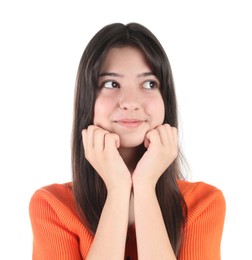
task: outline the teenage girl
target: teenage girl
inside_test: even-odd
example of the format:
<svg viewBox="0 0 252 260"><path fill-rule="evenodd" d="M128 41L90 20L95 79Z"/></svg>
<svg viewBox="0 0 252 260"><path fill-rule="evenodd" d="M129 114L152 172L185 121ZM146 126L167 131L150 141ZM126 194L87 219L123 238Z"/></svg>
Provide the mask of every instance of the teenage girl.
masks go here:
<svg viewBox="0 0 252 260"><path fill-rule="evenodd" d="M136 23L124 24L116 23L106 26L96 33L87 46L81 58L77 75L75 97L72 144L72 166L73 178L71 182L63 184L52 184L37 190L31 198L30 207L30 216L33 233L33 260L51 259L68 260L90 259L105 260L135 259L148 260L176 259L183 260L220 260L221 240L225 215L225 200L221 191L215 187L203 182L192 183L184 180L180 170L181 153L178 144L178 126L176 96L171 68L166 54L157 38L145 27Z"/></svg>

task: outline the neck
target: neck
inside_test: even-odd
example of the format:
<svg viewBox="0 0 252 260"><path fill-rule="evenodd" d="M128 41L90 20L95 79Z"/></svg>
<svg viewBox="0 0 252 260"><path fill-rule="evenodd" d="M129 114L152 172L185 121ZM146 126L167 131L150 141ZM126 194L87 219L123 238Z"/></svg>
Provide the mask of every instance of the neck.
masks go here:
<svg viewBox="0 0 252 260"><path fill-rule="evenodd" d="M141 145L137 147L127 148L119 148L119 152L129 170L132 173L136 167L136 166L138 162L141 158L143 154L145 151L145 149L143 145Z"/></svg>

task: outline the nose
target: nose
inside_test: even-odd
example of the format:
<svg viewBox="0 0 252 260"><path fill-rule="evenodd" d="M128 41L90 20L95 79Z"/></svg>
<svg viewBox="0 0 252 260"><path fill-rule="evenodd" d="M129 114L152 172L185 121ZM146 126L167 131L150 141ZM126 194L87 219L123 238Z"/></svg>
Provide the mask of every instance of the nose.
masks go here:
<svg viewBox="0 0 252 260"><path fill-rule="evenodd" d="M132 88L129 87L122 90L121 93L119 100L119 105L121 109L126 110L138 110L140 107L140 97L138 92Z"/></svg>

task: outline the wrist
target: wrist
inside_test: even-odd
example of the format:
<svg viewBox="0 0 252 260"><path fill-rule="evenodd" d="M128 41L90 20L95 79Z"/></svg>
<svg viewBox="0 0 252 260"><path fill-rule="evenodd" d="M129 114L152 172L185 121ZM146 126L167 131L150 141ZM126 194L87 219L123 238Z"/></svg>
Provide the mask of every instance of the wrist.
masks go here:
<svg viewBox="0 0 252 260"><path fill-rule="evenodd" d="M134 181L133 179L133 188L134 194L145 194L143 195L152 194L156 194L155 187L156 187L156 183L152 181L144 179L140 180L139 179L135 179Z"/></svg>
<svg viewBox="0 0 252 260"><path fill-rule="evenodd" d="M121 185L116 185L107 189L107 196L110 197L129 197L131 193L132 187L132 181L131 183L123 185L119 186Z"/></svg>
<svg viewBox="0 0 252 260"><path fill-rule="evenodd" d="M157 182L154 176L149 176L146 174L141 174L143 173L137 174L139 173L135 174L135 172L132 177L132 181L133 189L142 189L148 191L155 191L156 184Z"/></svg>

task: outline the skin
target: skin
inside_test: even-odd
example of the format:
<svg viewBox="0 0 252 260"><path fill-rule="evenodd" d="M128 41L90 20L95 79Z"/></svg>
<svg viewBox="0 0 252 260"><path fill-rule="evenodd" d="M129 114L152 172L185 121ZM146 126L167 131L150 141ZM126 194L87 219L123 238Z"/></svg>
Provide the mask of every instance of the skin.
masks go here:
<svg viewBox="0 0 252 260"><path fill-rule="evenodd" d="M123 259L128 225L135 223L137 240L138 258L146 260L151 259L176 259L171 247L155 192L156 183L164 171L174 160L178 155L177 134L177 129L167 124L162 124L164 119L164 105L160 90L160 83L152 72L141 51L132 47L110 48L101 68L99 80L100 90L95 101L94 112L94 124L83 130L82 132L85 155L88 160L102 178L107 188L108 194L94 239L87 259Z"/></svg>

